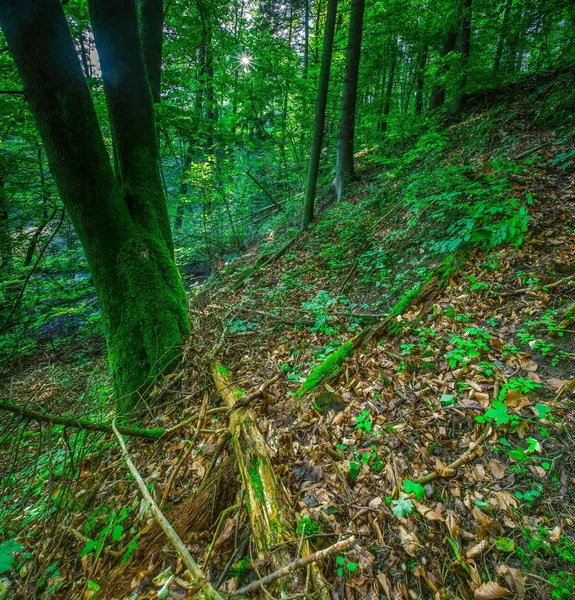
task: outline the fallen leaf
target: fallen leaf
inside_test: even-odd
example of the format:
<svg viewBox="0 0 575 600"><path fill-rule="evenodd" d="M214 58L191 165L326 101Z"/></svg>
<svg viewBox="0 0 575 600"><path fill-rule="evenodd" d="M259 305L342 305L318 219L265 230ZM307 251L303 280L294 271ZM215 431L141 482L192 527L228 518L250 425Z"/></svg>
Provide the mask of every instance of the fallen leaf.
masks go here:
<svg viewBox="0 0 575 600"><path fill-rule="evenodd" d="M501 463L494 459L489 460L489 465L492 475L495 479L500 480L505 477L505 466Z"/></svg>
<svg viewBox="0 0 575 600"><path fill-rule="evenodd" d="M411 533L406 530L402 525L399 531L401 545L402 545L406 553L413 557L415 557L420 546L419 541L415 533Z"/></svg>
<svg viewBox="0 0 575 600"><path fill-rule="evenodd" d="M513 595L511 591L501 586L496 582L491 581L481 585L480 587L475 590L474 595L474 600L492 600L505 597Z"/></svg>
<svg viewBox="0 0 575 600"><path fill-rule="evenodd" d="M498 575L504 578L507 585L514 590L517 595L517 600L523 600L525 595L525 579L520 570L512 568L505 564L497 565L497 571Z"/></svg>
<svg viewBox="0 0 575 600"><path fill-rule="evenodd" d="M466 557L469 559L479 556L489 547L489 543L488 539L484 539L478 544L469 549L466 553Z"/></svg>
<svg viewBox="0 0 575 600"><path fill-rule="evenodd" d="M426 519L430 521L444 521L444 518L437 512L427 506L422 504L415 500L412 501L417 511Z"/></svg>

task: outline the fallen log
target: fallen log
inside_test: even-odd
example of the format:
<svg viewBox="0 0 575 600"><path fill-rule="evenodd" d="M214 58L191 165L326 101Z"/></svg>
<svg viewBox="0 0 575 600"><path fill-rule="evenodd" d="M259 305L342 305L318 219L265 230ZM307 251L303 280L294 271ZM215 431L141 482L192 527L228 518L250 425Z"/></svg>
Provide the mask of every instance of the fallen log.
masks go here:
<svg viewBox="0 0 575 600"><path fill-rule="evenodd" d="M236 403L241 404L241 390L233 383L230 372L218 361L212 360L210 367L216 387L226 406L231 410L229 426L231 435L232 444L245 493L245 500L255 546L259 559L270 558L274 572L293 562L287 542L295 538L295 525L288 493L276 475L271 462L270 450L258 427L255 415L249 406L241 405L234 411ZM274 590L279 596L301 591L305 585L301 573L295 573L288 583L284 581L276 583ZM328 586L317 567L311 566L312 581L320 598L329 599ZM307 543L302 546L302 555L310 554ZM269 551L274 547L278 548L274 553Z"/></svg>

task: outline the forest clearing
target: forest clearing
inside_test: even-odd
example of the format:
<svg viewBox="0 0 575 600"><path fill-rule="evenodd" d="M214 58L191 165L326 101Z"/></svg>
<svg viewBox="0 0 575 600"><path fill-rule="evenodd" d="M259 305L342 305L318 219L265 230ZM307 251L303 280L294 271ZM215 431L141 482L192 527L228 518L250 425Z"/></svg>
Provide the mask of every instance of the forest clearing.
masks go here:
<svg viewBox="0 0 575 600"><path fill-rule="evenodd" d="M343 600L569 600L575 597L575 33L575 5L567 0L345 0L227 1L142 0L0 0L0 599L62 599L243 598Z"/></svg>

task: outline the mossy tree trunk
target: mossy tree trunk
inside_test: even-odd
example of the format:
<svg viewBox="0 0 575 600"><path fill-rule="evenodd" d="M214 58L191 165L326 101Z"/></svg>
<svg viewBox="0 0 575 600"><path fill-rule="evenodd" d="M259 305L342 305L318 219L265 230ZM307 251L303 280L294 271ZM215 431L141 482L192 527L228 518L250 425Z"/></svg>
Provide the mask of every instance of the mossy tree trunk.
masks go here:
<svg viewBox="0 0 575 600"><path fill-rule="evenodd" d="M89 4L102 69L113 137L118 156L120 182L114 175L99 127L94 107L59 0L6 0L0 3L0 23L23 83L29 105L37 125L57 188L85 251L96 288L106 329L110 361L119 412L126 414L133 409L140 390L144 390L160 372L174 364L183 338L189 331L185 291L175 263L166 203L160 177L152 99L138 31L137 13L134 0L94 1Z"/></svg>

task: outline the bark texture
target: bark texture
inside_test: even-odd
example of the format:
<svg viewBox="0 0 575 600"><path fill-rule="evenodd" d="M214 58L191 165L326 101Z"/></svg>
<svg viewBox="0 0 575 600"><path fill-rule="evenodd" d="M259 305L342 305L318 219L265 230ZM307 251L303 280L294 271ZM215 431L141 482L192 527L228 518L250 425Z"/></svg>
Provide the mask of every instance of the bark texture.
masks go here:
<svg viewBox="0 0 575 600"><path fill-rule="evenodd" d="M365 0L353 0L351 10L345 72L341 114L338 137L336 168L336 193L339 200L343 197L346 185L354 176L354 143L358 80L365 4Z"/></svg>
<svg viewBox="0 0 575 600"><path fill-rule="evenodd" d="M161 371L172 365L178 356L183 336L189 332L185 292L175 264L165 200L157 191L156 181L160 181L155 151L156 146L152 105L137 29L135 5L127 0L92 3L90 9L96 16L94 31L98 31L100 55L114 139L118 152L122 185L115 177L106 151L93 104L59 0L6 0L0 3L0 23L22 80L31 111L35 119L59 193L84 248L94 280L106 329L110 361L119 412L127 413L134 407L138 391L147 387Z"/></svg>
<svg viewBox="0 0 575 600"><path fill-rule="evenodd" d="M315 198L323 139L325 123L325 116L329 84L337 8L337 0L328 0L322 57L315 113L314 129L310 154L307 177L303 208L302 229L306 229L313 220Z"/></svg>

